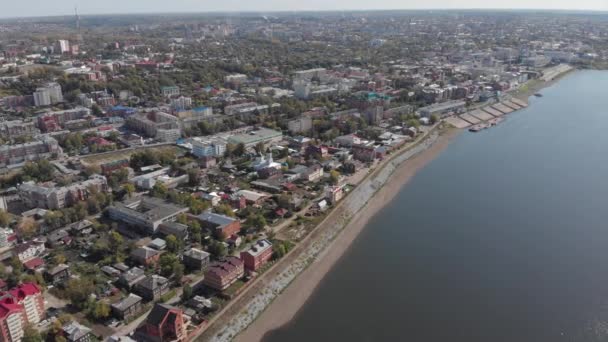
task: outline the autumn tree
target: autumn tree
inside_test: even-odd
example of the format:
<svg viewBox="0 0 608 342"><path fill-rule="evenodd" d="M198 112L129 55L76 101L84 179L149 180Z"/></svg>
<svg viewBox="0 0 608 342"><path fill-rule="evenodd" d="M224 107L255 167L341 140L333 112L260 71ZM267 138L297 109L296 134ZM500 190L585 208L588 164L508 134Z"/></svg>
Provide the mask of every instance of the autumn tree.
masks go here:
<svg viewBox="0 0 608 342"><path fill-rule="evenodd" d="M38 230L38 225L36 221L31 217L23 217L18 224L17 227L18 234L24 239L29 239L35 236Z"/></svg>

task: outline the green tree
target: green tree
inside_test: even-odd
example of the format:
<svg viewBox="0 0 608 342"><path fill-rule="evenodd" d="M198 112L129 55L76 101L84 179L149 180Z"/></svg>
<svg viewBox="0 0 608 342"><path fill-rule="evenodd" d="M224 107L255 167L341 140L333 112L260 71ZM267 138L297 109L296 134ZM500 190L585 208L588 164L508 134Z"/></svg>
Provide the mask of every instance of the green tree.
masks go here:
<svg viewBox="0 0 608 342"><path fill-rule="evenodd" d="M23 342L42 342L43 340L41 335L38 331L38 330L34 328L31 324L26 324L24 328L23 329L23 336L21 340Z"/></svg>
<svg viewBox="0 0 608 342"><path fill-rule="evenodd" d="M179 240L174 235L170 234L165 239L167 247L168 250L173 253L177 253L181 247L181 244Z"/></svg>
<svg viewBox="0 0 608 342"><path fill-rule="evenodd" d="M119 233L116 231L111 231L109 235L110 247L114 252L118 252L121 248L123 244L124 240L123 236Z"/></svg>
<svg viewBox="0 0 608 342"><path fill-rule="evenodd" d="M150 190L150 195L154 197L160 198L164 198L166 197L168 192L168 188L161 182L156 182L151 191Z"/></svg>
<svg viewBox="0 0 608 342"><path fill-rule="evenodd" d="M101 320L106 318L110 316L111 308L110 310L110 305L105 302L101 301L97 301L93 303L92 308L90 312L90 316L94 319L97 320Z"/></svg>
<svg viewBox="0 0 608 342"><path fill-rule="evenodd" d="M330 180L331 184L336 185L338 184L340 178L340 174L339 172L335 170L331 170L330 173Z"/></svg>
<svg viewBox="0 0 608 342"><path fill-rule="evenodd" d="M123 185L123 189L126 193L129 198L131 198L133 193L136 191L134 190L136 190L134 185L130 183L127 183Z"/></svg>
<svg viewBox="0 0 608 342"><path fill-rule="evenodd" d="M166 277L171 275L174 273L175 265L179 263L179 261L175 254L169 253L164 253L160 258L159 262L161 275L166 276Z"/></svg>
<svg viewBox="0 0 608 342"><path fill-rule="evenodd" d="M2 209L1 211L0 209L0 227L6 227L10 224L11 220L11 216L10 215L7 211Z"/></svg>
<svg viewBox="0 0 608 342"><path fill-rule="evenodd" d="M222 243L217 241L213 241L210 245L208 249L209 253L215 257L216 259L219 258L226 256L227 252L225 245Z"/></svg>
<svg viewBox="0 0 608 342"><path fill-rule="evenodd" d="M82 310L86 305L91 294L95 293L95 286L91 280L84 278L78 279L70 279L67 284L65 289L67 297L68 297L72 305Z"/></svg>
<svg viewBox="0 0 608 342"><path fill-rule="evenodd" d="M439 116L436 114L432 114L430 117L430 123L433 124L437 123L439 120Z"/></svg>
<svg viewBox="0 0 608 342"><path fill-rule="evenodd" d="M265 217L261 214L252 214L247 218L246 223L247 226L254 227L258 230L259 230L263 229L266 225L267 223Z"/></svg>
<svg viewBox="0 0 608 342"><path fill-rule="evenodd" d="M233 154L233 155L239 157L244 155L246 150L245 146L243 143L238 143L234 149Z"/></svg>
<svg viewBox="0 0 608 342"><path fill-rule="evenodd" d="M193 295L193 291L192 287L188 284L186 284L185 286L184 284L182 296L181 298L184 302L190 299Z"/></svg>

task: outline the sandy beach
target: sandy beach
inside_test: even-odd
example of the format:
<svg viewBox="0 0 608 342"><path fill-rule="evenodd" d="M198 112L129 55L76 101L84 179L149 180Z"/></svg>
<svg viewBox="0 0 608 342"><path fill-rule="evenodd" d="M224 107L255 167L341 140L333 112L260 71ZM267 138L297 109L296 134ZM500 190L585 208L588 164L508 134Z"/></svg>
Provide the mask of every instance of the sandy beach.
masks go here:
<svg viewBox="0 0 608 342"><path fill-rule="evenodd" d="M249 327L236 337L235 341L260 341L266 333L287 323L294 317L326 275L349 247L366 225L368 221L396 196L402 187L421 169L431 161L447 147L449 143L460 131L453 128L443 134L427 149L411 158L397 168L385 185L381 187L378 191L362 210L352 218L348 227L344 229L326 250L323 255L318 258L290 284L288 288L275 299L272 303ZM331 221L323 224L333 224Z"/></svg>

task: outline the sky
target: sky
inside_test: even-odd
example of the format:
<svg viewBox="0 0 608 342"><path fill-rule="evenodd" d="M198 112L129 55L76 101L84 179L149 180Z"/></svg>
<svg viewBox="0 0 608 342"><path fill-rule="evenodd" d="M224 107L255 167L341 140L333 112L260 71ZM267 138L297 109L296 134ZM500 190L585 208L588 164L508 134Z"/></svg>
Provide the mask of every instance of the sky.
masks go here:
<svg viewBox="0 0 608 342"><path fill-rule="evenodd" d="M260 12L283 11L371 10L376 9L453 9L457 8L546 9L595 10L608 11L608 0L504 0L500 1L484 0L334 0L182 0L17 0L0 0L0 17L16 17L70 15L74 13L74 6L78 6L80 14L148 13L171 12L206 12L229 11L253 11Z"/></svg>

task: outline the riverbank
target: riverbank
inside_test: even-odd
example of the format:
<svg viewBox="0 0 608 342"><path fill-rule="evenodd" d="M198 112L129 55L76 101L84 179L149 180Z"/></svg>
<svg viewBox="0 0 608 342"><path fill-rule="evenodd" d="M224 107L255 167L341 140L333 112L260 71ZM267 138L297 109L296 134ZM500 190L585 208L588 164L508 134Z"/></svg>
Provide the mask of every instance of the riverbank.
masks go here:
<svg viewBox="0 0 608 342"><path fill-rule="evenodd" d="M235 341L260 341L267 332L277 328L289 322L306 302L322 280L349 247L366 225L368 221L396 196L400 189L421 169L431 161L446 148L451 140L462 131L455 129L450 129L438 135L427 148L404 161L399 162L388 176L384 184L376 184L379 188L363 208L354 215L350 220L349 226L340 233L302 273L281 293L249 327L236 337ZM324 222L329 226L335 222ZM379 174L383 170L377 170ZM382 177L375 177L371 179L376 179Z"/></svg>

